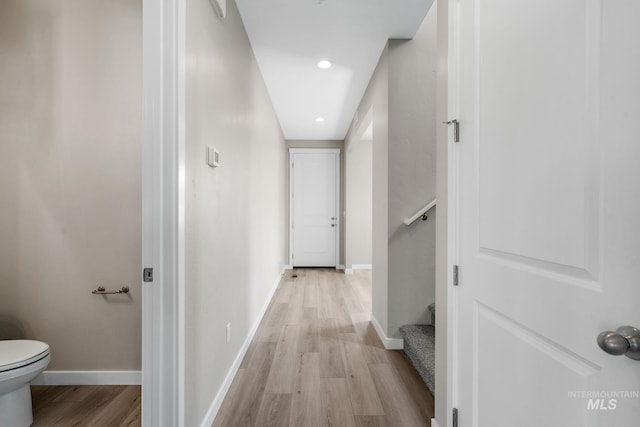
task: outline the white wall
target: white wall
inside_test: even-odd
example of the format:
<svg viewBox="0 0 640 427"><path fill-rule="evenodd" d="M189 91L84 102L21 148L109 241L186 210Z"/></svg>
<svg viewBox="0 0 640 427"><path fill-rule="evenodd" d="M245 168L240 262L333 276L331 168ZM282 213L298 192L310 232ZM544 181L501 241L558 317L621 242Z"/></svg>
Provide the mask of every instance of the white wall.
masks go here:
<svg viewBox="0 0 640 427"><path fill-rule="evenodd" d="M389 215L388 219L389 269L389 310L388 337L400 338L398 328L406 324L421 324L430 323L427 306L435 301L435 251L436 209L431 210L428 221L419 220L407 228L402 222L436 197L436 78L435 74L437 55L436 36L437 32L436 7L432 6L413 40L389 40Z"/></svg>
<svg viewBox="0 0 640 427"><path fill-rule="evenodd" d="M52 360L47 370L139 370L141 362L141 65L141 1L123 0L102 1L94 0L4 0L0 6L0 204L0 324L0 334L8 338L26 337L45 341L51 345ZM126 285L131 288L131 294L105 297L89 293L99 285L114 289Z"/></svg>
<svg viewBox="0 0 640 427"><path fill-rule="evenodd" d="M372 165L373 143L372 130L373 122L368 123L361 124L368 129L372 129L370 136L365 128L363 136L354 140L346 150L345 156L346 160L346 173L345 177L346 203L345 207L346 213L345 221L346 235L345 244L346 242L345 267L352 270L353 265L372 265L372 207L373 185L373 172Z"/></svg>
<svg viewBox="0 0 640 427"><path fill-rule="evenodd" d="M201 424L242 347L285 263L285 187L286 153L285 142L235 4L232 0L227 1L227 16L225 20L217 19L208 0L187 0L186 9L186 341L186 369L185 402L186 426L197 426ZM206 145L214 145L221 154L220 166L214 170L205 164ZM231 323L231 342L226 344L225 327L227 323Z"/></svg>

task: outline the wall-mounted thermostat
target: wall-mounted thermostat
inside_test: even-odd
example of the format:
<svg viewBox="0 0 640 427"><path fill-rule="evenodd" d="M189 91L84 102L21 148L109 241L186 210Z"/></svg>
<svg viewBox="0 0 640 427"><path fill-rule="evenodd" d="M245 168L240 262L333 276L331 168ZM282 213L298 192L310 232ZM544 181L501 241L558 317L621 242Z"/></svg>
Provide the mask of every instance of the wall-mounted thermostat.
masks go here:
<svg viewBox="0 0 640 427"><path fill-rule="evenodd" d="M207 164L211 167L215 167L219 166L220 156L218 151L213 147L207 147Z"/></svg>

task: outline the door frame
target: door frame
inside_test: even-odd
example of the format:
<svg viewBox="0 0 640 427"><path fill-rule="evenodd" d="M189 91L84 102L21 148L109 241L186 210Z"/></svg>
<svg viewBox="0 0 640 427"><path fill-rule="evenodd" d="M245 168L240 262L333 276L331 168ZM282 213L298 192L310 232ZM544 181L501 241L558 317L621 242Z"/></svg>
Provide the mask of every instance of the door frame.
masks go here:
<svg viewBox="0 0 640 427"><path fill-rule="evenodd" d="M336 203L336 218L335 267L337 270L340 265L340 231L341 223L340 190L341 186L340 177L340 159L341 149L337 148L289 148L289 237L289 265L293 268L293 244L294 240L293 225L294 214L293 209L294 174L292 173L293 167L293 154L316 153L327 153L336 154L335 160L336 164L336 187L335 191Z"/></svg>
<svg viewBox="0 0 640 427"><path fill-rule="evenodd" d="M184 365L185 335L184 320L185 266L185 135L184 130L185 108L185 46L186 0L143 0L143 46L142 50L143 64L142 80L143 84L142 163L142 268L153 268L152 283L142 281L142 427L184 427L184 413L185 369Z"/></svg>
<svg viewBox="0 0 640 427"><path fill-rule="evenodd" d="M435 411L432 427L446 427L451 425L453 408L457 407L457 380L458 360L455 347L458 321L457 289L453 285L453 266L457 263L458 249L457 224L460 213L457 202L457 190L458 182L457 173L456 148L450 131L447 125L443 124L437 127L437 182L438 216L436 238L436 305L443 308L436 311L436 325L435 379L436 389L434 406ZM445 0L437 0L438 20L437 115L439 123L458 118L458 54L457 36L458 26L457 1Z"/></svg>

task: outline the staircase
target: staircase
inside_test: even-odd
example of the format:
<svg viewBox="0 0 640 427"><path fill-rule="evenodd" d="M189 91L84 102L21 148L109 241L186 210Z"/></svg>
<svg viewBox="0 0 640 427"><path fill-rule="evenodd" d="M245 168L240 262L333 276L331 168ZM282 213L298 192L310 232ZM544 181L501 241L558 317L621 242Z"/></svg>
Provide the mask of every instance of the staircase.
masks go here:
<svg viewBox="0 0 640 427"><path fill-rule="evenodd" d="M435 304L432 304L428 307L431 313L432 325L405 325L400 328L400 333L402 334L404 342L404 351L407 355L431 392L434 393L435 350Z"/></svg>

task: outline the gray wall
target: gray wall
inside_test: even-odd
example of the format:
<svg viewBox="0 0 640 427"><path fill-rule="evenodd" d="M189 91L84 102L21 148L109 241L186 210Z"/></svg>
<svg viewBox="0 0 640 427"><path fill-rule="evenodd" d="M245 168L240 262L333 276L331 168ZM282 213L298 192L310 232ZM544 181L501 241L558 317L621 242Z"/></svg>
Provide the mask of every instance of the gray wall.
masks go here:
<svg viewBox="0 0 640 427"><path fill-rule="evenodd" d="M383 330L387 331L388 307L388 159L389 154L388 135L388 120L389 112L388 89L389 79L388 48L385 46L357 111L358 119L363 119L372 110L373 131L372 154L373 187L372 202L372 264L373 268L372 281L372 316L379 323ZM359 139L358 131L360 123L356 121L350 126L344 145L349 146Z"/></svg>
<svg viewBox="0 0 640 427"><path fill-rule="evenodd" d="M186 171L186 356L186 426L200 425L203 420L258 316L285 263L285 184L286 156L285 141L234 1L227 1L227 17L223 21L216 17L208 0L186 0ZM221 158L220 167L213 169L206 166L206 145L213 145L219 150ZM231 322L231 341L226 343L225 326Z"/></svg>
<svg viewBox="0 0 640 427"><path fill-rule="evenodd" d="M412 226L405 226L403 221L436 197L436 150L435 131L436 92L435 75L437 54L436 37L436 12L434 7L428 13L422 25L412 40L389 40L389 47L389 238L389 317L388 332L390 337L400 338L398 328L405 324L421 324L430 323L427 306L435 300L435 251L436 209L431 210L428 221L417 220Z"/></svg>
<svg viewBox="0 0 640 427"><path fill-rule="evenodd" d="M290 178L289 157L288 148L309 148L340 149L340 209L341 213L340 228L340 252L339 263L344 266L345 260L345 222L344 218L345 200L345 165L344 140L286 140L287 147L286 186L285 190L287 195L286 200L285 227L285 258L289 264L289 237L290 211L289 182Z"/></svg>
<svg viewBox="0 0 640 427"><path fill-rule="evenodd" d="M353 265L372 265L372 217L373 173L372 163L373 145L372 137L368 138L364 135L353 142L345 151L346 174L345 179L345 189L347 205L345 207L346 215L345 220L346 236L345 241L346 245L345 264L346 268L353 268ZM373 125L372 120L367 123L360 123L366 128Z"/></svg>
<svg viewBox="0 0 640 427"><path fill-rule="evenodd" d="M141 140L141 1L121 0L106 1L90 0L5 0L0 9L0 237L0 334L5 338L25 337L45 341L51 345L52 359L48 370L139 370L141 363ZM109 288L131 287L131 294L106 297L90 294L99 285Z"/></svg>
<svg viewBox="0 0 640 427"><path fill-rule="evenodd" d="M432 7L413 40L389 40L358 109L358 117L363 119L373 107L373 254L373 316L389 338L400 338L398 328L406 323L428 323L427 306L435 300L435 210L430 213L429 220L406 227L402 222L435 198L436 126L435 114L436 66L436 8ZM345 144L349 146L357 137L358 123L354 123L348 132Z"/></svg>

